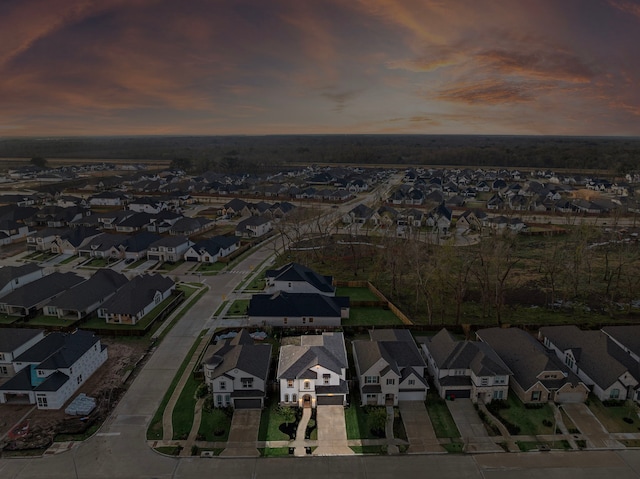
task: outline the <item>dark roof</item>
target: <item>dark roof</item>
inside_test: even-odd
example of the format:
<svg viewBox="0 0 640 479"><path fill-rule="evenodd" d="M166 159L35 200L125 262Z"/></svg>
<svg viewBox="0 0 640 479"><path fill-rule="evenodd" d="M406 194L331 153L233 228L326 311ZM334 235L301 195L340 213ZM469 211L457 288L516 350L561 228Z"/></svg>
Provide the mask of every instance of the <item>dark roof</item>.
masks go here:
<svg viewBox="0 0 640 479"><path fill-rule="evenodd" d="M207 225L212 221L202 217L197 217L193 218L189 217L183 217L175 222L171 229L175 233L188 233L192 231L198 230Z"/></svg>
<svg viewBox="0 0 640 479"><path fill-rule="evenodd" d="M118 293L102 304L101 308L110 313L129 314L133 315L138 313L151 303L157 291L165 292L175 284L172 279L159 275L141 275L135 277L116 292Z"/></svg>
<svg viewBox="0 0 640 479"><path fill-rule="evenodd" d="M147 250L151 244L157 241L162 237L154 233L146 231L143 231L128 238L123 244L127 252L142 252Z"/></svg>
<svg viewBox="0 0 640 479"><path fill-rule="evenodd" d="M248 315L255 317L302 317L306 316L315 317L341 317L341 308L349 306L349 297L331 297L316 293L294 293L278 292L272 295L268 294L255 294L250 301L248 309Z"/></svg>
<svg viewBox="0 0 640 479"><path fill-rule="evenodd" d="M314 271L307 267L297 263L290 263L276 270L268 270L265 274L265 278L273 278L277 281L294 282L305 282L310 284L320 291L325 292L334 293L336 288L332 285L333 277L320 275Z"/></svg>
<svg viewBox="0 0 640 479"><path fill-rule="evenodd" d="M278 379L290 379L303 378L313 366L319 365L338 374L348 367L343 332L325 332L321 335L300 336L300 345L286 345L281 347L278 368Z"/></svg>
<svg viewBox="0 0 640 479"><path fill-rule="evenodd" d="M68 310L82 310L98 302L103 298L108 297L121 287L128 282L127 277L110 269L100 269L92 276L87 280L75 286L51 301L49 305Z"/></svg>
<svg viewBox="0 0 640 479"><path fill-rule="evenodd" d="M9 353L13 351L28 341L41 334L43 330L37 329L6 328L2 328L0 336L0 352Z"/></svg>
<svg viewBox="0 0 640 479"><path fill-rule="evenodd" d="M149 247L161 247L159 246L168 247L177 247L190 242L186 236L180 235L173 236L163 237L153 242Z"/></svg>
<svg viewBox="0 0 640 479"><path fill-rule="evenodd" d="M216 236L197 242L193 247L193 249L201 254L204 251L208 252L211 255L217 255L220 249L226 249L233 245L233 244L237 244L240 240L237 236Z"/></svg>
<svg viewBox="0 0 640 479"><path fill-rule="evenodd" d="M15 359L16 362L30 363L34 363L38 369L52 369L67 368L71 366L95 344L100 340L91 332L82 330L78 330L73 333L66 333L54 332L49 334L36 344Z"/></svg>
<svg viewBox="0 0 640 479"><path fill-rule="evenodd" d="M219 341L206 350L204 363L215 368L213 377L219 377L226 374L228 375L236 368L242 372L251 374L266 381L268 375L271 355L271 344L254 344L253 340L250 336L248 330L243 329L240 333L233 338Z"/></svg>
<svg viewBox="0 0 640 479"><path fill-rule="evenodd" d="M15 279L25 276L36 271L41 270L41 268L34 263L26 263L19 266L6 266L0 267L0 290L9 283Z"/></svg>
<svg viewBox="0 0 640 479"><path fill-rule="evenodd" d="M29 308L62 292L84 281L84 278L70 272L64 273L54 272L17 289L0 299L0 302L5 304Z"/></svg>
<svg viewBox="0 0 640 479"><path fill-rule="evenodd" d="M637 380L640 380L640 364L634 360L603 331L584 331L573 325L569 326L542 327L539 332L561 351L571 350L580 369L601 388L606 389L614 383L627 371Z"/></svg>
<svg viewBox="0 0 640 479"><path fill-rule="evenodd" d="M83 249L89 251L106 251L114 247L118 247L124 244L129 238L129 236L122 234L101 233L97 236L93 238L83 246Z"/></svg>
<svg viewBox="0 0 640 479"><path fill-rule="evenodd" d="M426 339L425 344L439 369L471 369L476 376L507 375L513 374L511 370L501 357L485 344L474 341L458 341L454 337L444 328L431 338Z"/></svg>
<svg viewBox="0 0 640 479"><path fill-rule="evenodd" d="M69 380L69 376L59 371L56 371L51 374L41 383L32 390L42 392L47 391L57 391Z"/></svg>
<svg viewBox="0 0 640 479"><path fill-rule="evenodd" d="M603 332L611 337L636 355L640 356L640 325L628 325L624 326L609 326L602 328Z"/></svg>
<svg viewBox="0 0 640 479"><path fill-rule="evenodd" d="M569 368L560 361L554 353L548 350L530 334L518 328L490 328L477 331L477 335L482 341L487 343L502 359L506 363L513 373L513 379L526 391L539 381L550 387L558 388L567 381L576 386L581 381ZM546 371L561 371L566 379L559 384L552 385L538 379L539 375Z"/></svg>

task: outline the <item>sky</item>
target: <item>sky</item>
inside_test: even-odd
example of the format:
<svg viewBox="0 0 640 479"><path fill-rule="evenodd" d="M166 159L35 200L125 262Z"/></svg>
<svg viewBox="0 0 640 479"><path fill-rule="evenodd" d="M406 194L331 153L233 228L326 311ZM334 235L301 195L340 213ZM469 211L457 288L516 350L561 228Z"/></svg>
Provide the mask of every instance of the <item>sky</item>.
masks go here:
<svg viewBox="0 0 640 479"><path fill-rule="evenodd" d="M303 134L471 134L640 136L640 0L183 0L1 0L0 5L0 136Z"/></svg>

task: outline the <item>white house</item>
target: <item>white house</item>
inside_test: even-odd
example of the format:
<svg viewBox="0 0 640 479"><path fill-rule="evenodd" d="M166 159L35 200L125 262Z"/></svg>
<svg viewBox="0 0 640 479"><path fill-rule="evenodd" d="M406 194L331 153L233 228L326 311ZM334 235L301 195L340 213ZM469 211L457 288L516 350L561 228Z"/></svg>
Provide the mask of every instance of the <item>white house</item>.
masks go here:
<svg viewBox="0 0 640 479"><path fill-rule="evenodd" d="M36 404L38 409L60 409L77 390L107 359L107 346L102 346L98 337L87 331L78 330L73 333L51 333L14 359L13 364L17 374L0 387L0 404Z"/></svg>
<svg viewBox="0 0 640 479"><path fill-rule="evenodd" d="M14 359L33 346L44 337L44 331L38 329L4 328L0 337L0 378L12 377L16 373L13 364Z"/></svg>
<svg viewBox="0 0 640 479"><path fill-rule="evenodd" d="M426 377L426 365L409 330L369 330L370 340L357 340L352 342L354 362L358 378L362 405L398 405L398 401L425 401L428 389L428 383Z"/></svg>
<svg viewBox="0 0 640 479"><path fill-rule="evenodd" d="M263 408L271 356L271 344L255 344L247 329L242 329L235 337L228 339L222 339L209 346L204 354L203 369L206 384L213 397L215 407L226 407L230 406L236 409L258 409Z"/></svg>
<svg viewBox="0 0 640 479"><path fill-rule="evenodd" d="M343 333L339 332L325 332L321 335L306 335L291 339L294 343L281 346L277 372L277 378L280 388L280 404L301 407L310 407L314 408L319 405L348 405L349 391L346 376L348 365Z"/></svg>
<svg viewBox="0 0 640 479"><path fill-rule="evenodd" d="M316 293L328 296L335 296L335 286L333 286L333 277L321 275L307 267L297 263L289 263L278 269L272 270L267 270L265 274L266 282L265 292L272 293L279 291L284 291L290 293Z"/></svg>

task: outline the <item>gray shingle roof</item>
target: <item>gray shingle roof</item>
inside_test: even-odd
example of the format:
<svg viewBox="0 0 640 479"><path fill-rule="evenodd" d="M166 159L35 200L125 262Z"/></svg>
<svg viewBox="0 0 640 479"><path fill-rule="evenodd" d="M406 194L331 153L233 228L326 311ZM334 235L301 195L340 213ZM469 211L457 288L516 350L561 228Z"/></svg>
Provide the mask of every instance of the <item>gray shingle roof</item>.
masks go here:
<svg viewBox="0 0 640 479"><path fill-rule="evenodd" d="M617 341L636 355L640 356L640 325L628 325L624 326L609 326L602 328L605 333Z"/></svg>
<svg viewBox="0 0 640 479"><path fill-rule="evenodd" d="M268 270L265 274L266 278L273 278L277 281L296 282L306 282L310 284L320 291L330 293L335 292L335 288L332 283L333 281L333 276L324 276L317 273L309 268L298 263L290 263L278 269L274 270Z"/></svg>
<svg viewBox="0 0 640 479"><path fill-rule="evenodd" d="M84 281L84 278L70 272L65 273L55 272L50 274L17 289L3 297L0 301L5 304L27 308L32 307L45 300L63 292Z"/></svg>
<svg viewBox="0 0 640 479"><path fill-rule="evenodd" d="M248 308L248 316L253 317L341 317L341 308L349 306L349 297L331 297L316 293L294 293L278 292L272 295L270 294L257 294L253 295Z"/></svg>
<svg viewBox="0 0 640 479"><path fill-rule="evenodd" d="M562 351L572 350L579 368L601 388L606 389L621 377L627 370L635 379L640 381L640 365L635 361L607 335L601 331L584 331L572 325L570 326L562 326L544 327L539 330L541 334Z"/></svg>
<svg viewBox="0 0 640 479"><path fill-rule="evenodd" d="M56 298L50 301L48 305L68 310L82 310L98 302L103 298L108 297L129 281L126 276L109 269L100 269L92 276L87 280L73 287Z"/></svg>
<svg viewBox="0 0 640 479"><path fill-rule="evenodd" d="M325 332L321 335L300 336L300 345L286 345L281 347L278 368L278 379L290 379L303 378L314 365L319 365L340 375L342 369L348 367L343 334L339 332Z"/></svg>
<svg viewBox="0 0 640 479"><path fill-rule="evenodd" d="M0 290L9 283L15 279L24 276L41 269L37 264L33 263L28 263L18 266L5 266L0 268Z"/></svg>
<svg viewBox="0 0 640 479"><path fill-rule="evenodd" d="M35 363L39 369L50 369L67 368L72 365L96 343L100 340L91 332L82 330L78 330L73 333L66 333L54 332L49 334L29 349L14 359L16 362L31 363Z"/></svg>
<svg viewBox="0 0 640 479"><path fill-rule="evenodd" d="M9 353L43 332L39 329L5 328L2 328L0 335L0 352Z"/></svg>
<svg viewBox="0 0 640 479"><path fill-rule="evenodd" d="M249 335L248 331L243 329L237 336L231 339L222 340L217 342L208 348L205 354L205 364L209 364L215 367L213 377L218 377L227 374L237 368L242 372L251 374L266 381L268 375L271 355L271 344L254 344L252 339Z"/></svg>
<svg viewBox="0 0 640 479"><path fill-rule="evenodd" d="M538 341L528 333L518 328L490 328L477 331L478 338L485 342L497 353L513 372L513 379L526 390L539 381L537 376L546 371L562 371L566 378L560 385L542 381L548 388L558 387L566 382L576 385L582 381L562 363L553 352L549 351Z"/></svg>
<svg viewBox="0 0 640 479"><path fill-rule="evenodd" d="M175 284L172 279L159 275L141 275L135 277L119 289L116 295L115 295L104 303L101 308L110 313L121 314L128 314L133 315L138 313L153 301L156 291L165 292Z"/></svg>

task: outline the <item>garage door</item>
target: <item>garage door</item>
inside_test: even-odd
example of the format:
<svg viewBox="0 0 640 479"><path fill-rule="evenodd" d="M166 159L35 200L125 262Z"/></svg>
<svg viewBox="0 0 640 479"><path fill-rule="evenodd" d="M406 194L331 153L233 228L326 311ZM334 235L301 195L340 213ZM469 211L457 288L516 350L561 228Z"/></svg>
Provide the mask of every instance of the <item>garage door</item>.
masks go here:
<svg viewBox="0 0 640 479"><path fill-rule="evenodd" d="M585 398L584 394L578 393L558 393L555 397L555 402L562 403L580 403L584 402Z"/></svg>
<svg viewBox="0 0 640 479"><path fill-rule="evenodd" d="M236 409L261 409L261 399L235 399L234 403Z"/></svg>
<svg viewBox="0 0 640 479"><path fill-rule="evenodd" d="M185 259L186 261L191 262L195 262L199 261L199 258L196 256L186 256Z"/></svg>
<svg viewBox="0 0 640 479"><path fill-rule="evenodd" d="M400 401L424 401L425 399L425 392L423 391L410 391L412 392L406 391L408 392L399 392L399 393L398 397Z"/></svg>
<svg viewBox="0 0 640 479"><path fill-rule="evenodd" d="M445 397L466 398L470 398L471 396L471 390L469 389L463 390L447 389L445 393Z"/></svg>
<svg viewBox="0 0 640 479"><path fill-rule="evenodd" d="M344 401L343 396L318 396L317 399L317 405L343 405Z"/></svg>

